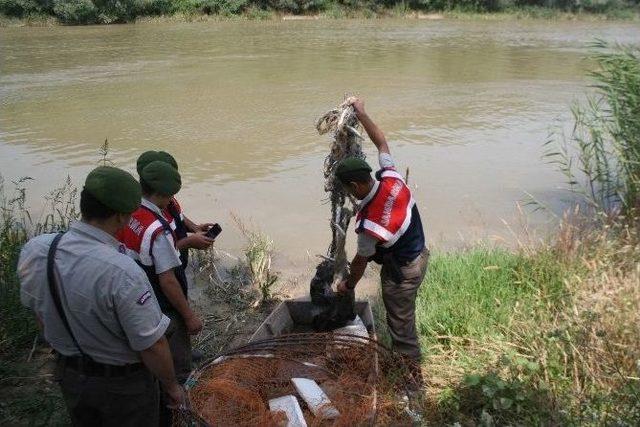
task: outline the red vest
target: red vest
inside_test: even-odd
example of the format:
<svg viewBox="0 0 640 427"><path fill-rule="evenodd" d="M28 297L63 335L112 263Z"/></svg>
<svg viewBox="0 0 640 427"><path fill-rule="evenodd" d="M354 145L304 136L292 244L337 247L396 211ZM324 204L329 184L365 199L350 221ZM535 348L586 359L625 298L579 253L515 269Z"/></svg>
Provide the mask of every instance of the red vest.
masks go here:
<svg viewBox="0 0 640 427"><path fill-rule="evenodd" d="M161 222L156 218L155 214L143 206L140 206L132 215L129 224L117 233L117 239L126 245L126 247L135 253L139 262L144 266L153 266L153 258L152 253L154 241L160 233L168 233L164 229ZM175 248L176 243L175 230L176 226L175 221L171 215L165 209L163 216L172 228L168 235Z"/></svg>
<svg viewBox="0 0 640 427"><path fill-rule="evenodd" d="M181 206L178 201L175 197L173 197L170 202L170 206L174 206L173 207L176 213L178 213L181 220L184 221L184 217L183 212ZM167 215L171 216L169 213L169 206L168 208L164 210L167 212L162 212L166 215L164 216L167 217Z"/></svg>
<svg viewBox="0 0 640 427"><path fill-rule="evenodd" d="M380 241L380 245L385 248L393 246L409 227L412 219L412 210L415 204L410 190L405 183L403 177L393 169L385 169L379 172L379 181L375 182L373 190L361 203L356 216L355 228L357 233L364 232L369 234Z"/></svg>

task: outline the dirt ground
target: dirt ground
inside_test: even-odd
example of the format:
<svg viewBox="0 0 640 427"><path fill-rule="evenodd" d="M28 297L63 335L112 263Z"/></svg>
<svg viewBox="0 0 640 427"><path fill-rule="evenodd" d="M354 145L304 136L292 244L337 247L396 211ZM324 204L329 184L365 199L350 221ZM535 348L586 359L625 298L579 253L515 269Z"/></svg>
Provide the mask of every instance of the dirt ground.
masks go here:
<svg viewBox="0 0 640 427"><path fill-rule="evenodd" d="M205 325L202 332L193 339L193 346L204 354L203 361L213 358L222 351L245 344L259 326L281 300L303 297L309 295L309 285L316 268L311 265L282 273L272 292L273 298L267 301L260 300L258 291L245 281L238 278L232 263L221 261L218 258L214 272L211 266L192 266L191 281L194 285L190 291L190 300L202 317ZM376 297L379 286L379 271L376 267L368 269L357 288L356 293L358 299L372 299Z"/></svg>

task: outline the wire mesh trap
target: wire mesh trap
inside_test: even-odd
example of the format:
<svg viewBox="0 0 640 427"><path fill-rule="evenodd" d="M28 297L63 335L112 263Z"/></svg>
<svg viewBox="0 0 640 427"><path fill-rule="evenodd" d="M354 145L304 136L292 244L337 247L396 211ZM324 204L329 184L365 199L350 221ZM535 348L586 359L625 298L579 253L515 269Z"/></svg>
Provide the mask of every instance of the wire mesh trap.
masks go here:
<svg viewBox="0 0 640 427"><path fill-rule="evenodd" d="M187 383L188 409L181 412L176 418L179 425L216 426L287 426L288 420L285 413L268 409L270 400L289 395L295 396L299 402L306 426L412 425L416 422L415 405L408 397L407 388L413 384L413 380L400 357L374 340L357 335L328 333L304 333L287 335L255 342L224 353L206 363L192 374ZM304 402L292 382L292 378L303 378L315 381L330 400L327 404L336 409L339 415L330 419L313 414L312 407Z"/></svg>

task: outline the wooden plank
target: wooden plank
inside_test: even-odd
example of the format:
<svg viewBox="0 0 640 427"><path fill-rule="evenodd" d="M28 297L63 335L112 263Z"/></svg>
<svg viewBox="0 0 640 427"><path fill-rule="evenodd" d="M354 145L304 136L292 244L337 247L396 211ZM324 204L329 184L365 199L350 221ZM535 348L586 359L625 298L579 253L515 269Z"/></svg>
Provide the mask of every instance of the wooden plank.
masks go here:
<svg viewBox="0 0 640 427"><path fill-rule="evenodd" d="M280 303L265 320L255 332L249 341L252 342L270 338L284 334L293 329L294 323L290 315L285 301Z"/></svg>

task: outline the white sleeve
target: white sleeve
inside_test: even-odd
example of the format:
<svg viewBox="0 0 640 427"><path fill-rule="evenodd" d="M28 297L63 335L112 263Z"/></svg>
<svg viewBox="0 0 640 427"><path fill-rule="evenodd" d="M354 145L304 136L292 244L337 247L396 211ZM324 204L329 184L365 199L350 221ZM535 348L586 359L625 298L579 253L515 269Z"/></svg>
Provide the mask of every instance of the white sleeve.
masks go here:
<svg viewBox="0 0 640 427"><path fill-rule="evenodd" d="M363 257L368 258L372 256L376 253L376 246L379 242L377 239L370 235L365 232L359 232L357 238L357 254Z"/></svg>
<svg viewBox="0 0 640 427"><path fill-rule="evenodd" d="M37 265L36 254L33 247L35 242L27 242L22 248L17 267L17 272L20 283L20 296L21 302L24 306L35 310L38 297L34 291L34 287L42 278L38 277L39 269ZM40 283L41 287L46 284Z"/></svg>
<svg viewBox="0 0 640 427"><path fill-rule="evenodd" d="M167 232L162 232L158 235L157 235L153 244L152 252L153 262L156 274L160 274L181 265L179 254L176 250L168 235L164 234Z"/></svg>
<svg viewBox="0 0 640 427"><path fill-rule="evenodd" d="M380 153L379 156L379 160L380 168L383 169L395 169L395 165L394 161L392 157L389 153Z"/></svg>

